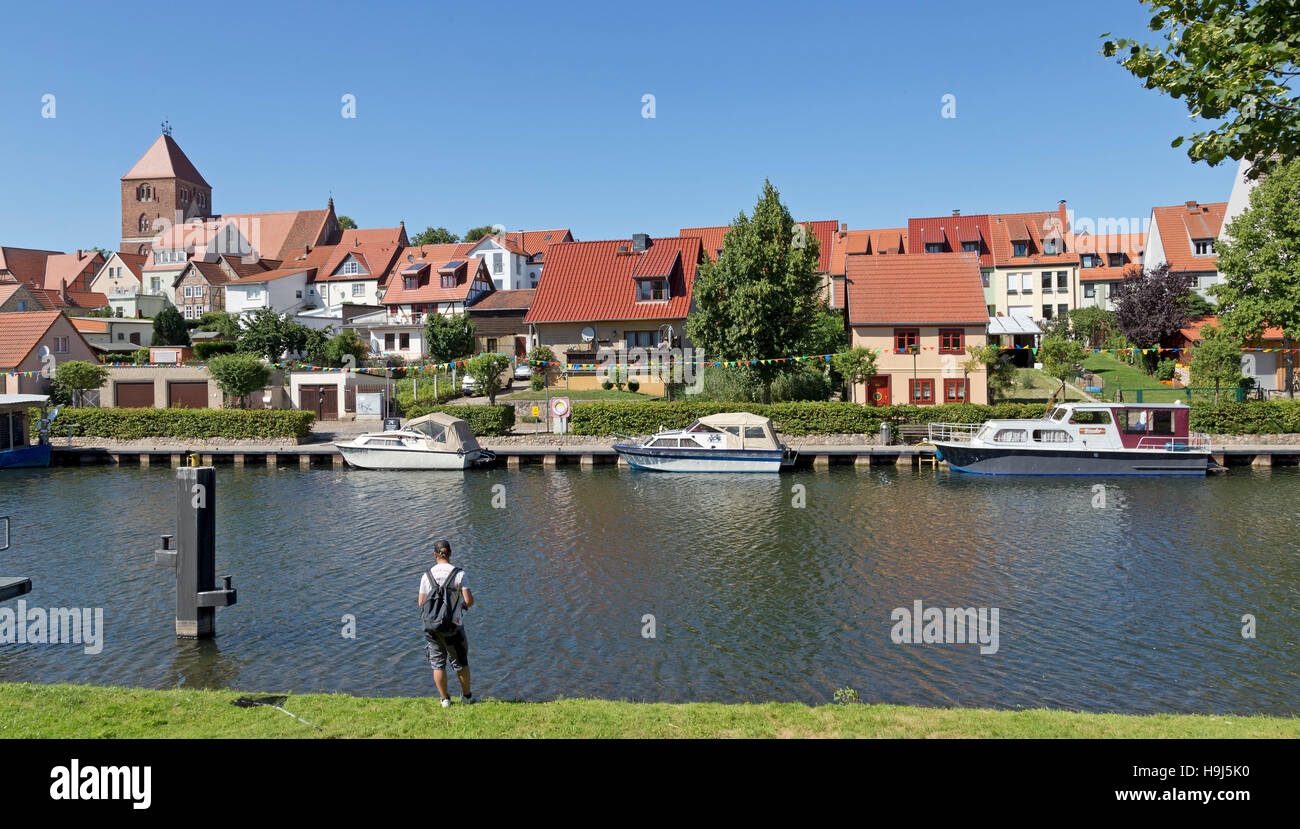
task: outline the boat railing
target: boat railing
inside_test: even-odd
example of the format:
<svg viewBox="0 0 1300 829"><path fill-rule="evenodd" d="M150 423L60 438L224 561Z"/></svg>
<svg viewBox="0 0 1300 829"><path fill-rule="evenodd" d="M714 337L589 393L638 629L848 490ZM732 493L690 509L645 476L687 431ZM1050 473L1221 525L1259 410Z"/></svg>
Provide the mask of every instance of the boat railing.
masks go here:
<svg viewBox="0 0 1300 829"><path fill-rule="evenodd" d="M1208 436L1203 434L1194 434L1187 436L1145 436L1139 439L1137 449L1157 449L1165 451L1211 451L1211 442Z"/></svg>
<svg viewBox="0 0 1300 829"><path fill-rule="evenodd" d="M979 423L974 424L968 423L929 423L928 428L928 437L930 441L940 440L952 442L969 442L985 424Z"/></svg>

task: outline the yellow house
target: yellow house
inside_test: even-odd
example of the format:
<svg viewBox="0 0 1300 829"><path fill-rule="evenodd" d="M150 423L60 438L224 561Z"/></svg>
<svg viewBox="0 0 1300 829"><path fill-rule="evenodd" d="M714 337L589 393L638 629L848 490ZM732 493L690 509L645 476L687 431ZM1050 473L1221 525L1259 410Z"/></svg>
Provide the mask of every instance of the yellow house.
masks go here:
<svg viewBox="0 0 1300 829"><path fill-rule="evenodd" d="M983 366L968 371L962 364L970 360L966 347L986 345L988 319L978 255L971 253L940 253L873 256L849 253L846 268L846 295L852 347L863 347L876 352L877 375L850 390L851 400L871 405L932 405L963 402L988 403L987 376Z"/></svg>

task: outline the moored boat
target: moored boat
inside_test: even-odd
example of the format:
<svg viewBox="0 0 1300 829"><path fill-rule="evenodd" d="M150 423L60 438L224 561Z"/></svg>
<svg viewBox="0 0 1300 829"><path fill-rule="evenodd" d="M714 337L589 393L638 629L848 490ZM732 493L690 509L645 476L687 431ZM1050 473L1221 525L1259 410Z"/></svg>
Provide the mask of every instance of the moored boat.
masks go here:
<svg viewBox="0 0 1300 829"><path fill-rule="evenodd" d="M41 433L36 444L30 443L30 408L44 408L50 400L47 395L16 394L0 394L0 468L45 467L50 465L51 449L47 434ZM42 422L42 431L49 424L47 420Z"/></svg>
<svg viewBox="0 0 1300 829"><path fill-rule="evenodd" d="M1207 436L1192 433L1189 428L1190 407L1180 402L1169 404L1143 403L1068 403L1059 405L1041 419L991 420L983 424L932 423L929 428L929 442L936 446L936 456L955 471L992 475L1060 476L1202 476L1209 470L1210 444Z"/></svg>
<svg viewBox="0 0 1300 829"><path fill-rule="evenodd" d="M797 453L779 442L769 418L743 412L711 415L698 419L684 429L662 430L639 443L615 444L613 449L634 469L670 472L775 472L794 463Z"/></svg>
<svg viewBox="0 0 1300 829"><path fill-rule="evenodd" d="M480 446L466 422L445 413L436 412L412 420L400 429L363 434L351 441L334 443L348 465L358 468L376 470L417 470L464 469L475 463L486 463L495 459L495 455Z"/></svg>

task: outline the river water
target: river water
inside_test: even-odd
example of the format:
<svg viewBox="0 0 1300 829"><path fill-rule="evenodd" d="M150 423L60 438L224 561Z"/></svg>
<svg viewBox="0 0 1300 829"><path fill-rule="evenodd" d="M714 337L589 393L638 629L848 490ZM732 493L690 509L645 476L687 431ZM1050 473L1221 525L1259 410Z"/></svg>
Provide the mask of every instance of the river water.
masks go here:
<svg viewBox="0 0 1300 829"><path fill-rule="evenodd" d="M934 706L1049 707L1103 712L1300 713L1300 544L1297 537L1300 469L1242 470L1204 479L1109 479L1100 493L1089 479L998 479L900 467L768 475L679 475L631 472L610 467L414 473L218 468L217 571L234 575L239 604L218 611L215 641L177 641L173 635L174 575L151 561L160 533L174 531L174 471L101 467L6 471L0 475L0 514L12 517L12 548L0 554L0 574L32 577L28 606L104 608L103 652L88 655L76 644L0 644L0 681L71 682L152 687L227 687L260 692L344 692L362 695L432 695L415 594L434 540L447 536L480 604L466 615L475 685L481 696L533 700L583 696L660 701L828 701L837 688L853 687L864 701ZM893 610L925 606L998 609L998 651L982 655L978 644L898 644L891 640ZM1242 637L1244 614L1256 617L1256 637Z"/></svg>

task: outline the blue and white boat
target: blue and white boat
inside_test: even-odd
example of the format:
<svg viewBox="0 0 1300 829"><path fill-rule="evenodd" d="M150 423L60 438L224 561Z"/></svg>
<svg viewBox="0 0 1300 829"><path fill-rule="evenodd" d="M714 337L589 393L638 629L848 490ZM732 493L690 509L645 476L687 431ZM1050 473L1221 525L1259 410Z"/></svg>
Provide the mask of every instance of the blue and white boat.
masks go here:
<svg viewBox="0 0 1300 829"><path fill-rule="evenodd" d="M50 465L51 449L47 436L42 434L37 444L30 443L30 409L44 407L48 404L49 396L24 394L0 394L0 469L23 467L46 467Z"/></svg>
<svg viewBox="0 0 1300 829"><path fill-rule="evenodd" d="M698 419L684 429L662 430L639 443L615 444L613 449L634 469L669 472L779 472L783 467L792 466L798 453L780 443L769 419L755 414L742 412L712 415Z"/></svg>

